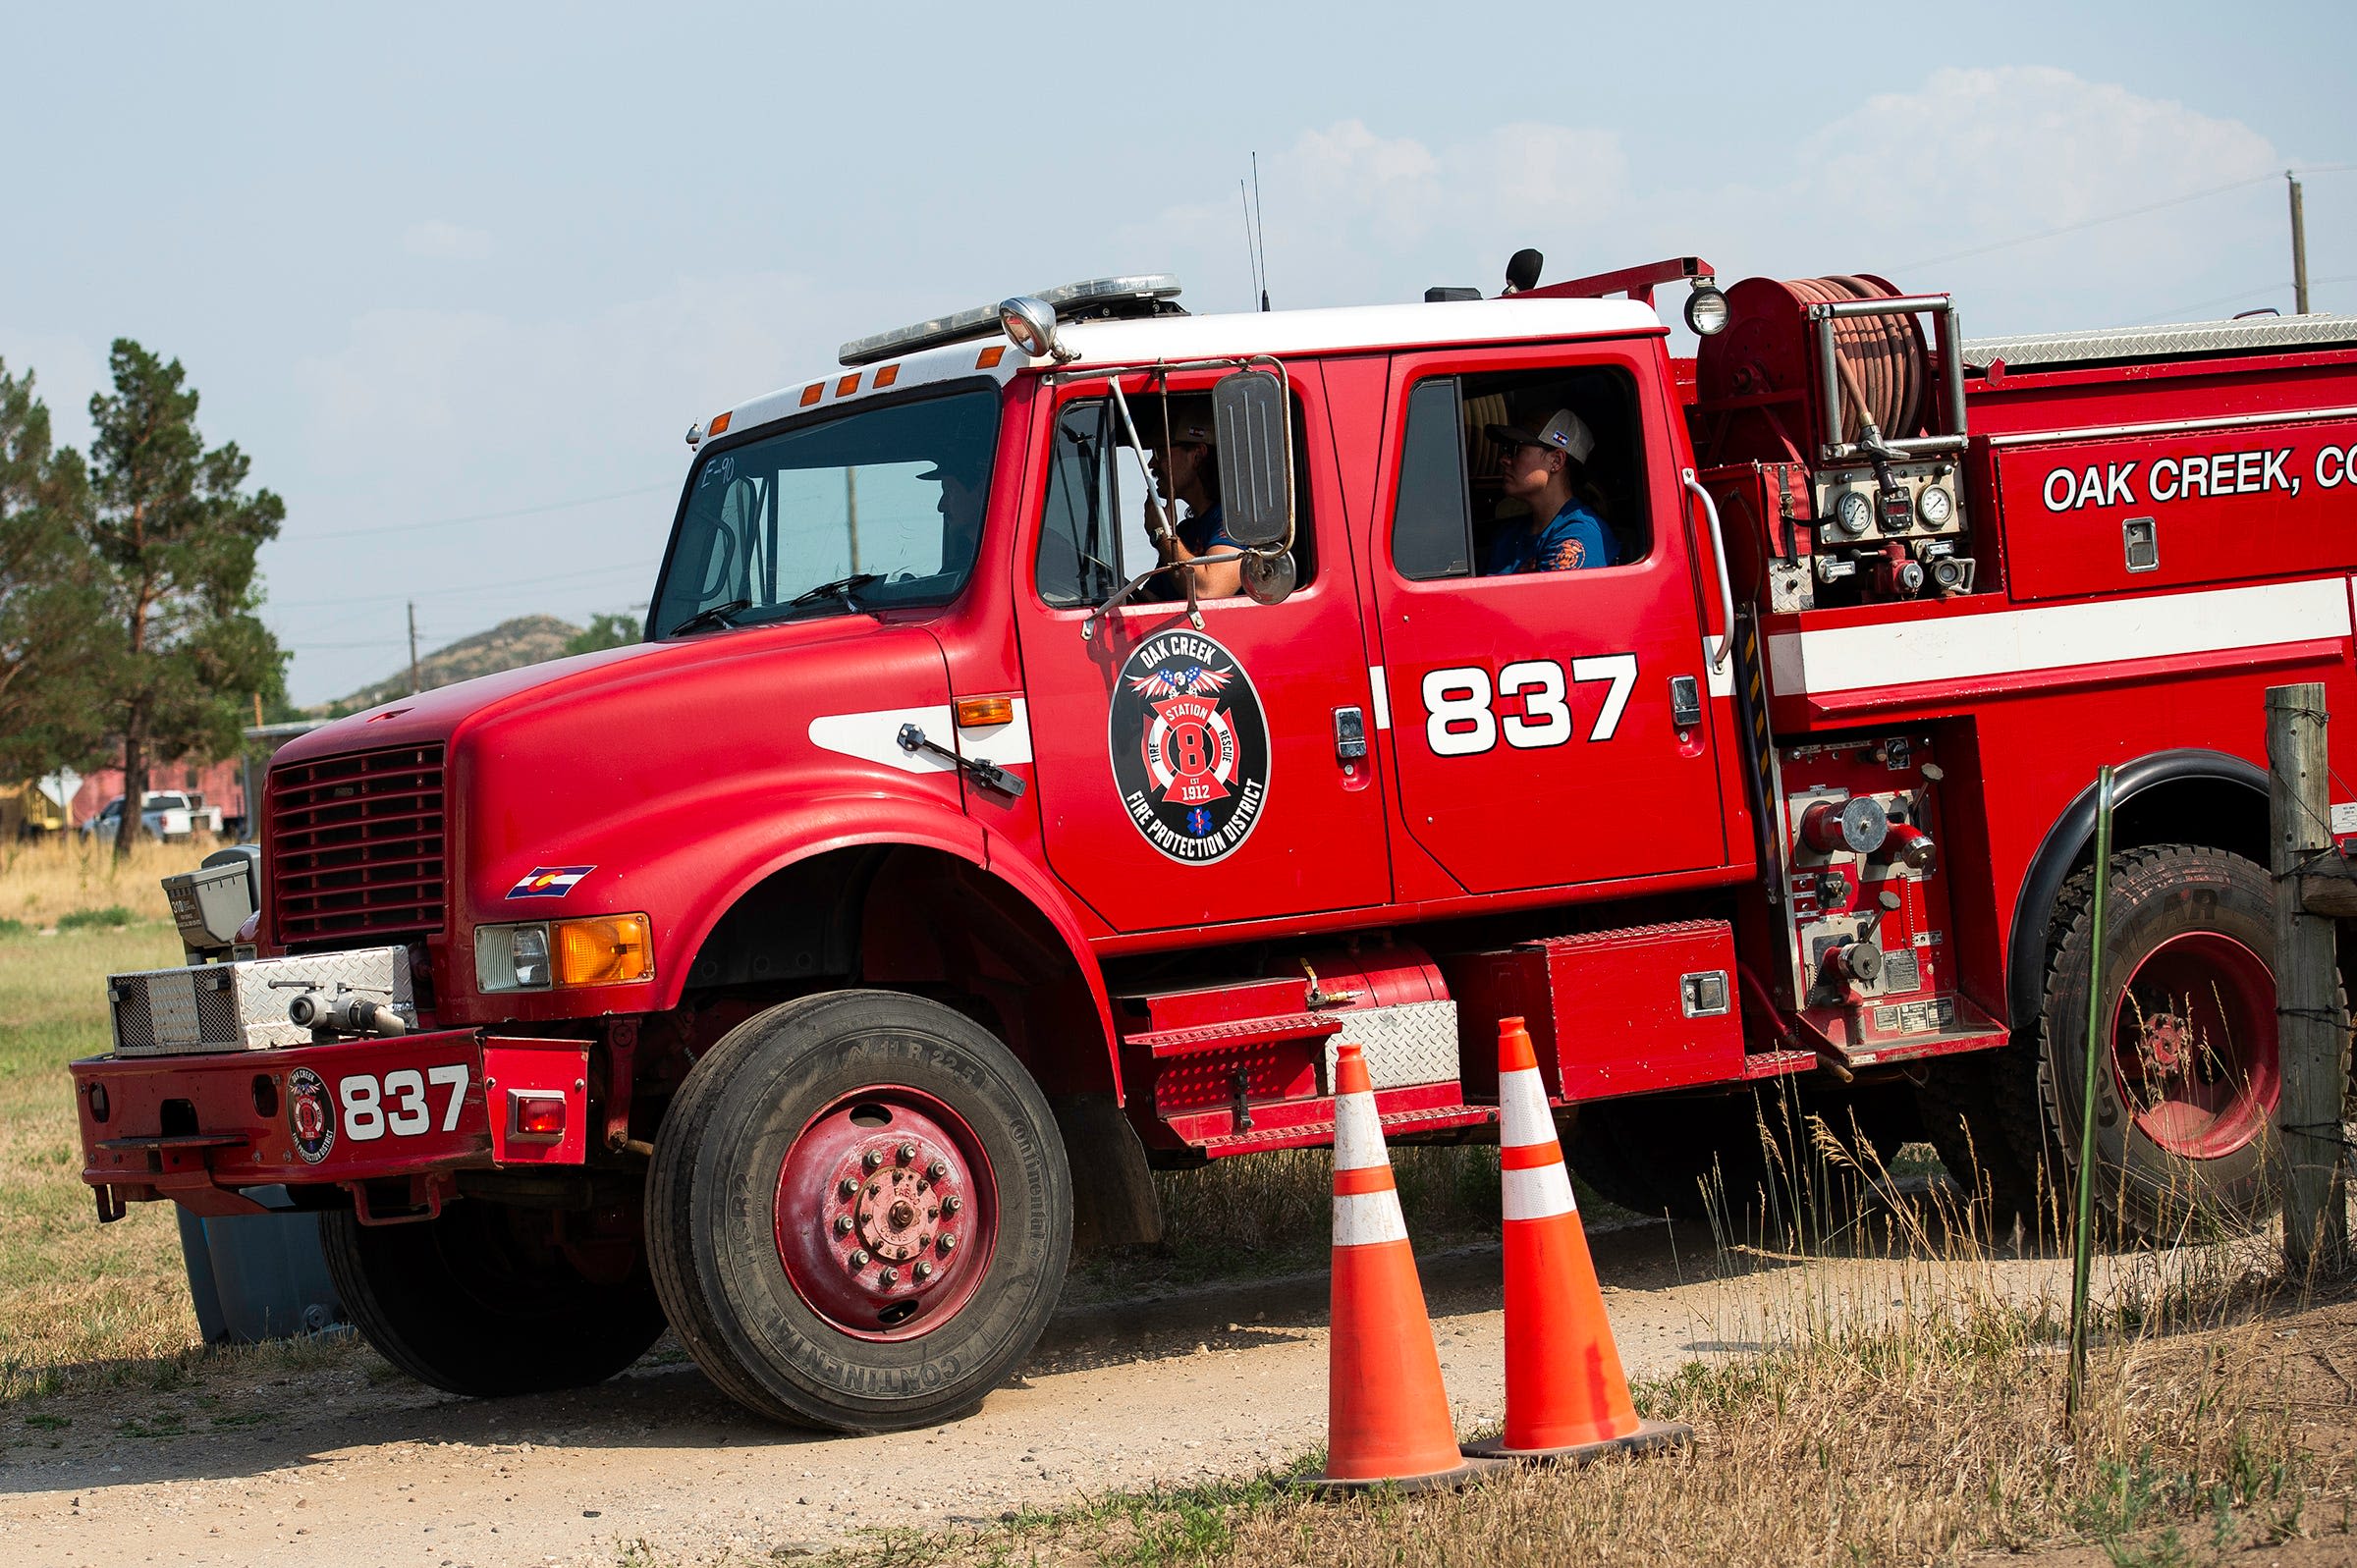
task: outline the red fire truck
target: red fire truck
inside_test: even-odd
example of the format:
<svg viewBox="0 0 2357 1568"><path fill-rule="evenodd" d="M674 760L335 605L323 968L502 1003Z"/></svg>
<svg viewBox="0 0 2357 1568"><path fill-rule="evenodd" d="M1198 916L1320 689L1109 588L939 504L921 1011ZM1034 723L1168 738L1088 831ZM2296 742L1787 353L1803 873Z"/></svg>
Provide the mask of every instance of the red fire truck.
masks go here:
<svg viewBox="0 0 2357 1568"><path fill-rule="evenodd" d="M1952 301L1861 276L1734 284L1691 257L1482 299L1226 316L1186 314L1161 275L1081 283L845 345L841 365L700 423L643 643L411 696L294 740L268 772L256 957L112 981L114 1052L74 1065L86 1168L102 1219L166 1197L204 1215L313 1208L348 1310L391 1362L441 1387L489 1395L601 1379L672 1327L720 1388L768 1417L843 1431L920 1426L974 1406L1034 1344L1075 1245L1156 1235L1151 1169L1328 1141L1335 1046L1361 1045L1395 1140L1493 1139L1497 1020L1523 1015L1587 1179L1639 1209L1685 1211L1715 1162L1736 1202L1760 1166L1751 1092L1783 1083L1856 1111L1876 1138L1931 1137L2001 1220L2077 1146L2069 1085L2101 1054L2100 1188L2121 1225L2165 1230L2195 1205L2258 1214L2277 1081L2261 690L2315 679L2351 711L2357 321L2311 317L1967 342ZM1580 569L1494 572L1541 520L1509 492L1525 436L1550 428L1601 547ZM2106 762L2119 777L2104 1038L2087 1038L2092 782ZM1654 291L1683 284L1699 354L1673 357Z"/></svg>

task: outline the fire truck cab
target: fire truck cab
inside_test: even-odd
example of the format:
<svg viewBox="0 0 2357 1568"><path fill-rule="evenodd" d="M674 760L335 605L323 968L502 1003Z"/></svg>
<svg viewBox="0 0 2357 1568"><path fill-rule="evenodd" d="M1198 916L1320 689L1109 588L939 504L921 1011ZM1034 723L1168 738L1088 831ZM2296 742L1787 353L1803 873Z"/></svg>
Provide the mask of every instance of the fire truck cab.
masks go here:
<svg viewBox="0 0 2357 1568"><path fill-rule="evenodd" d="M1071 1246L1156 1236L1151 1169L1329 1141L1335 1046L1361 1045L1394 1139L1494 1140L1498 1020L1525 1017L1582 1174L1638 1210L1693 1213L1713 1169L1735 1204L1764 1174L1751 1091L1789 1083L1886 1144L1928 1135L1997 1221L2026 1214L2078 1129L2053 1086L2101 1054L2098 1150L2116 1220L2161 1230L2198 1207L2263 1213L2275 1073L2261 690L2296 678L2350 698L2357 323L2330 319L1967 343L1951 300L1858 277L1734 285L1691 257L1482 300L1195 317L1166 276L1092 280L845 345L839 366L702 420L642 643L408 697L291 742L270 770L256 959L113 980L114 1053L75 1064L87 1179L105 1218L137 1199L246 1213L279 1191L314 1210L348 1309L394 1364L439 1386L485 1395L599 1379L673 1328L720 1388L764 1415L840 1431L918 1426L967 1410L1020 1363L1053 1310ZM1593 557L1556 570L1496 570L1545 519L1510 492L1516 444L1567 410ZM2088 921L2093 778L2121 770L2112 930ZM1682 284L1699 355L1673 358L1653 293ZM2086 966L2105 942L2110 1036L2087 1040Z"/></svg>

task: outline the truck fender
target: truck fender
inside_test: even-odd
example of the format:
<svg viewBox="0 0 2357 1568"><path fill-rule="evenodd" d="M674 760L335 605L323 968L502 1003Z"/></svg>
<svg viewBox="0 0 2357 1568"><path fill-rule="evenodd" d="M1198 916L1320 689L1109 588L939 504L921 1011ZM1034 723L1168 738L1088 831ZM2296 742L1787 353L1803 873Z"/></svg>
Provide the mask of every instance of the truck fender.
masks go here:
<svg viewBox="0 0 2357 1568"><path fill-rule="evenodd" d="M764 840L762 852L740 863L731 876L714 881L714 889L682 927L692 936L680 949L690 956L700 951L722 920L759 884L795 864L832 851L865 847L901 846L930 850L958 859L1005 888L1012 898L1035 911L1058 938L1085 984L1096 1015L1113 1097L1119 1105L1123 1092L1113 1016L1101 969L1072 911L1054 884L1019 855L990 852L996 845L982 828L961 812L926 802L859 796L806 797L796 802L791 823L801 830ZM662 1009L676 1006L685 991L687 963L672 964L655 1004Z"/></svg>
<svg viewBox="0 0 2357 1568"><path fill-rule="evenodd" d="M2114 768L2114 848L2138 842L2190 839L2264 858L2269 787L2267 770L2241 757L2198 747L2151 753ZM2033 1027L2042 1009L2048 957L2047 935L2052 912L2066 880L2091 853L2096 824L2097 784L2091 780L2051 827L2026 869L2011 924L2007 955L2008 1023L2016 1031ZM2121 821L2152 816L2165 799L2175 796L2223 802L2229 810L2215 815L2204 830L2155 825L2157 832L2120 834ZM2246 805L2256 812L2255 833L2234 823L2233 809ZM2143 810L2130 810L2139 796L2145 797Z"/></svg>

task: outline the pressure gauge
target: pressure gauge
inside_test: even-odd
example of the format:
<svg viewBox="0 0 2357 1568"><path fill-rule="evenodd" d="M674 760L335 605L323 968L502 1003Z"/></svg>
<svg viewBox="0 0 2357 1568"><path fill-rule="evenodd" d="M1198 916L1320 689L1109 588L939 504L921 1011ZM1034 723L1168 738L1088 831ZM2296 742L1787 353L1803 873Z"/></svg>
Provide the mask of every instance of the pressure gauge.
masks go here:
<svg viewBox="0 0 2357 1568"><path fill-rule="evenodd" d="M1872 521L1873 506L1868 496L1856 491L1849 491L1842 494L1837 504L1836 526L1839 532L1853 538L1861 537L1867 533Z"/></svg>
<svg viewBox="0 0 2357 1568"><path fill-rule="evenodd" d="M1952 515L1952 498L1945 487L1933 484L1923 491L1918 501L1918 513L1925 528L1945 527Z"/></svg>

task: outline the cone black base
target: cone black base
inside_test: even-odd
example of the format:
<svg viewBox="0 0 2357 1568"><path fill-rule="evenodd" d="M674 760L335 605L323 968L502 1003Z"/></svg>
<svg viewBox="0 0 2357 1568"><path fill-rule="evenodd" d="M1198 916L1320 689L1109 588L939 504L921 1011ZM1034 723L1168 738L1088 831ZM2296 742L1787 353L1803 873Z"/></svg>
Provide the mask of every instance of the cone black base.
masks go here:
<svg viewBox="0 0 2357 1568"><path fill-rule="evenodd" d="M1420 1476L1362 1480L1330 1478L1322 1475L1295 1479L1285 1484L1288 1487L1321 1496L1337 1496L1387 1488L1408 1493L1460 1488L1486 1474L1504 1467L1505 1461L1470 1455L1469 1449L1466 1461L1453 1469Z"/></svg>
<svg viewBox="0 0 2357 1568"><path fill-rule="evenodd" d="M1620 1437L1558 1448L1522 1450L1505 1448L1502 1438L1463 1446L1461 1451L1470 1458L1498 1463L1548 1464L1578 1466L1617 1454L1643 1454L1685 1446L1692 1440L1692 1427L1677 1423L1644 1422L1636 1432Z"/></svg>

